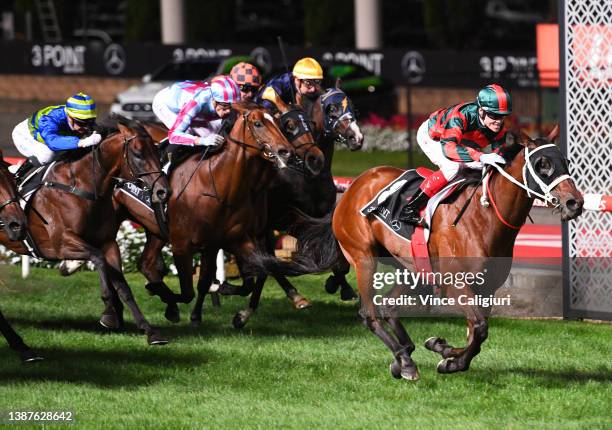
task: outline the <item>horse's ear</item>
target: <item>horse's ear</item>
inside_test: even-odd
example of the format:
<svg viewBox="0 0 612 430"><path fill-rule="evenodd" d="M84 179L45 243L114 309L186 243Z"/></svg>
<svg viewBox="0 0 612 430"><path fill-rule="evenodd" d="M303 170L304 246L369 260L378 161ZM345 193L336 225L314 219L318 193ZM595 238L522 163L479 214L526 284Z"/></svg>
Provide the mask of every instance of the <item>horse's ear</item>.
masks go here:
<svg viewBox="0 0 612 430"><path fill-rule="evenodd" d="M519 130L518 133L514 131L515 139L515 143L522 145L520 146L528 147L532 148L536 146L535 141L531 139L529 135L526 134L523 130Z"/></svg>
<svg viewBox="0 0 612 430"><path fill-rule="evenodd" d="M124 137L131 137L131 134L133 134L128 127L119 122L117 122L117 125L120 132Z"/></svg>
<svg viewBox="0 0 612 430"><path fill-rule="evenodd" d="M552 131L550 133L547 138L550 142L554 142L557 138L559 135L559 127L557 124Z"/></svg>
<svg viewBox="0 0 612 430"><path fill-rule="evenodd" d="M276 106L281 113L284 113L289 111L289 107L288 106L280 97L276 97L275 102L274 102Z"/></svg>
<svg viewBox="0 0 612 430"><path fill-rule="evenodd" d="M336 89L340 89L341 79L342 78L338 77L336 78L335 87Z"/></svg>

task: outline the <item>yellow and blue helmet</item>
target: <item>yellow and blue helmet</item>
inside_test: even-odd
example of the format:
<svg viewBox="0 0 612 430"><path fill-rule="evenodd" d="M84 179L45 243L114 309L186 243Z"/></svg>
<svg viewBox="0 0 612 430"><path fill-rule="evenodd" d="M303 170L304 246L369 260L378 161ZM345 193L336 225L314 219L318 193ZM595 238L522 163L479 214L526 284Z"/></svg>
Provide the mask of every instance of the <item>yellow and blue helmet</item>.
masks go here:
<svg viewBox="0 0 612 430"><path fill-rule="evenodd" d="M97 116L96 105L94 100L88 95L80 92L67 99L66 106L66 114L72 118L83 121L95 119Z"/></svg>

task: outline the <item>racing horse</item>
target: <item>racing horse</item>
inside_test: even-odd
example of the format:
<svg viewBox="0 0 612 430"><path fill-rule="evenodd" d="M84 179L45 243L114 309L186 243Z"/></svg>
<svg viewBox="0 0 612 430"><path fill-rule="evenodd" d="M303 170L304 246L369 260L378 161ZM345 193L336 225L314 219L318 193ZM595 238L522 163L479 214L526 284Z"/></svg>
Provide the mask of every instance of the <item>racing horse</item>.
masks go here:
<svg viewBox="0 0 612 430"><path fill-rule="evenodd" d="M488 273L484 269L500 258L511 263L514 243L520 228L525 222L536 196L556 207L563 222L575 218L581 214L584 201L570 176L567 161L552 141L558 136L557 126L547 138L531 139L521 132L505 156L509 163L505 167L496 166L485 187L468 186L453 200L438 207L431 221L431 233L427 245L433 273L454 275L459 272ZM418 368L410 356L416 347L395 314L383 311L381 319L373 300L375 293L373 282L378 257L391 256L399 264L414 271L416 262L406 247L405 242L385 227L376 217L360 215L360 209L373 200L382 188L404 173L400 168L378 167L364 172L351 186L340 201L332 214L321 220L312 219L304 221L303 230L296 232L300 249L293 263L284 263L260 255L259 267L273 273L297 274L325 270L344 256L356 270L363 322L391 351L394 357L389 369L393 377L414 380L419 378ZM483 310L469 301L475 296L473 288L445 284L440 286L447 297L456 299L467 321L467 346L459 348L451 346L443 338L433 337L425 341L426 348L441 355L442 359L437 366L438 373L451 373L468 370L472 359L481 351L481 346L488 336L488 323ZM496 273L489 272L494 283L491 287L498 288L508 276L511 264L495 265ZM468 205L459 223L453 225L466 201L473 192L477 202L485 193L491 204L489 208L475 203ZM457 296L465 294L468 300L459 301ZM385 329L385 322L390 330Z"/></svg>
<svg viewBox="0 0 612 430"><path fill-rule="evenodd" d="M177 303L189 303L195 296L193 285L193 255L199 251L202 256L202 270L198 285L198 293L202 303L213 280L216 252L221 248L233 253L241 263L249 260L254 250L259 247L258 238L266 223L267 189L277 170L287 168L287 162L294 153L294 148L281 131L272 116L264 109L254 104L241 102L234 105L234 121L228 128L224 150L206 159L198 154L193 154L173 170L169 179L173 192L168 204L169 239L180 282L181 295L176 295L163 283L163 272L160 267L159 255L166 241L149 233L139 266L140 270L149 282L146 287L150 293L157 295L167 304L166 317L172 321L178 321L179 317ZM191 315L201 315L201 307Z"/></svg>
<svg viewBox="0 0 612 430"><path fill-rule="evenodd" d="M19 204L19 198L13 178L13 176L8 169L9 164L4 159L0 151L0 223L7 239L13 241L22 241L25 237L27 229L27 221L26 216ZM7 341L10 348L17 352L24 363L42 360L42 357L32 350L15 331L8 322L0 310L0 331Z"/></svg>
<svg viewBox="0 0 612 430"><path fill-rule="evenodd" d="M279 177L271 188L268 209L270 219L268 230L286 230L296 221L293 216L295 207L309 216L322 217L332 211L336 201L336 189L331 171L335 143L339 141L343 143L352 151L359 150L363 144L363 135L357 123L352 103L346 94L338 86L338 81L336 87L328 89L316 99L312 100L300 94L295 95L297 104L305 110L312 122L317 146L322 150L325 157L325 163L320 174L316 176L305 174L300 175L290 170L279 172ZM345 262L332 268L334 273L326 281L325 288L331 295L340 288L342 300L350 300L357 297L345 277L351 267ZM242 328L257 308L266 276L261 275L254 286L248 307L235 315L233 323L236 328ZM284 275L274 274L274 278L283 289L297 310L312 306L310 302L302 296ZM269 252L274 253L274 240L268 235L266 244ZM236 288L234 293L248 294L250 285L245 284L242 288ZM276 98L275 105L282 104L282 99Z"/></svg>
<svg viewBox="0 0 612 430"><path fill-rule="evenodd" d="M50 165L42 184L28 203L30 209L27 213L29 241L12 241L6 233L0 232L0 243L19 254L26 255L34 254L48 260L70 259L92 261L99 274L102 299L106 307L100 322L104 326L114 326L115 307L120 306L121 300L128 305L139 329L144 331L151 346L168 343L149 323L142 314L122 273L120 252L115 240L117 228L112 199L112 191L117 178L137 183L151 192L153 202L164 203L170 194L168 181L161 169L157 152L148 134L134 125L118 123L118 131L110 134L98 145L91 148L70 151L68 161L57 161Z"/></svg>
<svg viewBox="0 0 612 430"><path fill-rule="evenodd" d="M296 157L302 160L302 166L306 168L309 173L316 176L323 165L324 160L321 152L316 146L303 112L300 108L283 104L280 109L282 114L279 120L279 124L294 147ZM147 236L153 235L161 239L167 239L167 231L160 229L160 225L151 208L124 192L124 188L117 186L113 193L113 202L119 222L128 219L140 223L145 229ZM154 295L158 295L168 305L165 314L167 319L173 322L178 322L180 318L179 310L176 304L177 297L162 283L153 282L147 285L148 291ZM160 125L146 122L143 126L154 141L159 142L167 137L167 129ZM60 268L62 275L67 276L74 272L83 263L79 262L65 261ZM168 272L162 257L158 254L156 266L157 276L162 277ZM112 328L119 328L122 323L122 308L116 308L116 322ZM201 276L209 268L202 268Z"/></svg>

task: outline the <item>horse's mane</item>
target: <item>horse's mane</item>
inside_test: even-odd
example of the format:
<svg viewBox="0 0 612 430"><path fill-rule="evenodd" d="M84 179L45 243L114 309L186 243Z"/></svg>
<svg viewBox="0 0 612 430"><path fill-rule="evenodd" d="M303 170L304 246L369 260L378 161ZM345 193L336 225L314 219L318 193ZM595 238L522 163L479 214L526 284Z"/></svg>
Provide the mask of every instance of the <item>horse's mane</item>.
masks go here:
<svg viewBox="0 0 612 430"><path fill-rule="evenodd" d="M132 120L117 114L113 114L114 115L110 119L115 120L115 124L108 122L104 124L96 125L95 129L100 135L101 133L103 139L105 139L112 134L120 132L117 124L120 124L138 133L139 136L148 138L149 134L148 133L140 121L136 120Z"/></svg>

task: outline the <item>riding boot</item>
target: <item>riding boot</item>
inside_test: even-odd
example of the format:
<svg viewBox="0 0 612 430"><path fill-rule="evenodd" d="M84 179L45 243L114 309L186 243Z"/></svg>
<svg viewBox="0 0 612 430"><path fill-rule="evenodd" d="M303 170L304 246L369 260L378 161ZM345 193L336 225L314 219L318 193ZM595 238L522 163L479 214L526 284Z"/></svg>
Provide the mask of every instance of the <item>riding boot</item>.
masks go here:
<svg viewBox="0 0 612 430"><path fill-rule="evenodd" d="M17 183L21 182L23 178L25 178L30 170L37 167L41 165L36 157L28 157L19 167L17 171L15 172L14 176Z"/></svg>
<svg viewBox="0 0 612 430"><path fill-rule="evenodd" d="M429 175L421 184L417 193L409 200L407 205L400 211L400 220L427 228L430 228L425 221L420 215L420 211L427 203L430 197L432 197L448 184L448 182L441 170L438 170Z"/></svg>
<svg viewBox="0 0 612 430"><path fill-rule="evenodd" d="M414 225L419 225L424 227L429 229L429 227L423 218L420 214L421 208L425 206L430 198L424 191L419 189L419 190L408 202L406 206L401 209L400 216L400 220Z"/></svg>

